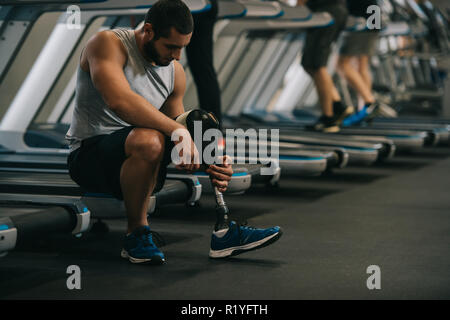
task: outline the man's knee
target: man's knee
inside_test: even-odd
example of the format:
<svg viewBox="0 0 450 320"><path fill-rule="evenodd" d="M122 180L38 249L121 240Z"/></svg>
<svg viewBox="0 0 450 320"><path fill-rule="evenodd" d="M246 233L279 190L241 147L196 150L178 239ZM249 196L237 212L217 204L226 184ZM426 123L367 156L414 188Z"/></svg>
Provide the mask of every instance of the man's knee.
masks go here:
<svg viewBox="0 0 450 320"><path fill-rule="evenodd" d="M164 153L165 145L165 136L160 132L156 130L143 128L134 128L130 133L127 138L125 145L126 156L135 156L143 159L150 162L157 162L161 161Z"/></svg>

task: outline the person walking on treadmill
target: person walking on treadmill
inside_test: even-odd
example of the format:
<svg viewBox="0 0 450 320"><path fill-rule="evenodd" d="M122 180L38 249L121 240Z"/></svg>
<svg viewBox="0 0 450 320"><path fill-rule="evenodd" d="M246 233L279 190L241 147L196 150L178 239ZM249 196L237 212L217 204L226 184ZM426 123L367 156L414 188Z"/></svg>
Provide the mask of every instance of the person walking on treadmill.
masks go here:
<svg viewBox="0 0 450 320"><path fill-rule="evenodd" d="M195 31L192 36L190 43L186 48L186 55L189 67L196 86L200 109L213 113L222 124L221 99L221 92L213 61L213 30L218 17L218 0L210 0L211 6L210 10L193 14L194 25Z"/></svg>
<svg viewBox="0 0 450 320"><path fill-rule="evenodd" d="M328 60L331 52L332 43L337 40L340 33L345 27L348 15L345 0L297 0L297 5L306 5L314 12L326 12L330 13L334 21L332 25L325 27L308 29L305 43L303 51L302 65L305 70L313 79L319 98L322 115L315 124L309 128L313 130L327 132L338 132L342 121L353 112L353 108L345 105L341 102L341 98L327 69Z"/></svg>
<svg viewBox="0 0 450 320"><path fill-rule="evenodd" d="M150 195L162 189L166 174L166 166L171 162L171 150L179 141L172 142L170 138L177 129L186 129L183 125L174 120L184 112L183 100L186 80L183 68L179 62L182 49L188 45L193 31L192 16L187 6L180 0L160 0L147 11L143 27L136 30L116 29L99 32L88 41L82 52L77 76L76 101L72 122L66 136L71 150L68 160L69 174L75 182L88 191L109 193L124 201L127 215L128 225L121 256L134 263L145 263L160 264L165 262L165 256L154 243L147 218ZM211 238L210 258L227 257L268 245L282 236L280 227L261 229L241 226L224 215L218 219ZM211 164L207 170L213 184L222 192L226 190L233 172L231 165L226 163L221 166ZM178 169L191 172L199 169L197 150L191 136L189 142L183 140L183 147L187 144L190 148L183 148L183 157L192 160L176 165Z"/></svg>
<svg viewBox="0 0 450 320"><path fill-rule="evenodd" d="M352 115L348 117L343 121L343 125L347 126L360 123L371 116L369 115L374 115L379 108L379 104L376 100L372 90L372 79L370 71L370 58L374 53L378 37L379 30L374 29L355 32L349 32L345 37L340 52L340 56L338 62L338 68L347 81L363 101L364 104ZM350 14L356 17L363 17L367 19L371 16L367 13L367 8L372 5L377 5L377 0L347 0L348 9Z"/></svg>

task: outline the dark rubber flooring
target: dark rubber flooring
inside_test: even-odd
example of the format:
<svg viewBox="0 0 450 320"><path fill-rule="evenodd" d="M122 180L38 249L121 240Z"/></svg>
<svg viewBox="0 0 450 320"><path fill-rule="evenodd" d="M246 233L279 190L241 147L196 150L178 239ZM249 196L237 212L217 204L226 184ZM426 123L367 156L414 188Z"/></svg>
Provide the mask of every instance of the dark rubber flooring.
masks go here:
<svg viewBox="0 0 450 320"><path fill-rule="evenodd" d="M435 148L396 157L389 162L371 167L348 167L326 176L305 178L283 175L278 188L255 187L242 196L226 197L233 218L246 219L249 225L264 227L279 225L284 228L284 235L279 241L268 247L225 260L216 261L208 258L210 235L215 218L213 197L205 195L199 208L187 208L182 205L165 207L151 218L151 227L163 237L165 244L162 248L168 261L164 266L133 265L120 258L121 243L126 225L125 219L109 220L110 233L101 235L89 233L78 239L65 235L46 237L17 249L0 260L0 297L10 299L254 299L450 299L450 148ZM68 290L66 286L67 275L66 270L69 265L78 265L81 269L81 290ZM378 265L381 271L381 290L369 290L365 284L369 276L366 272L369 265Z"/></svg>

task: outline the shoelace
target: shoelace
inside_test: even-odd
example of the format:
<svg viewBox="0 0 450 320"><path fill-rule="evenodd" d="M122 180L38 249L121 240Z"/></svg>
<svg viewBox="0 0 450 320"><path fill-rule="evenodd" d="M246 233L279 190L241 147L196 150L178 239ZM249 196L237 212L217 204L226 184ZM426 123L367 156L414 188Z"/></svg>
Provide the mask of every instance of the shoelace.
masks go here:
<svg viewBox="0 0 450 320"><path fill-rule="evenodd" d="M245 221L235 221L235 227L236 227L238 231L239 240L242 244L242 240L241 238L242 232L241 227L248 230L254 230L257 228L250 226L248 226L248 224L247 220L243 220Z"/></svg>
<svg viewBox="0 0 450 320"><path fill-rule="evenodd" d="M166 245L166 243L164 239L158 232L154 231L150 231L153 237L155 238L156 242L158 242L160 247Z"/></svg>
<svg viewBox="0 0 450 320"><path fill-rule="evenodd" d="M142 238L144 246L146 247L151 246L157 246L153 243L152 242L152 237L154 237L157 243L158 242L160 247L165 245L165 242L163 238L158 232L149 230L145 230L142 234Z"/></svg>

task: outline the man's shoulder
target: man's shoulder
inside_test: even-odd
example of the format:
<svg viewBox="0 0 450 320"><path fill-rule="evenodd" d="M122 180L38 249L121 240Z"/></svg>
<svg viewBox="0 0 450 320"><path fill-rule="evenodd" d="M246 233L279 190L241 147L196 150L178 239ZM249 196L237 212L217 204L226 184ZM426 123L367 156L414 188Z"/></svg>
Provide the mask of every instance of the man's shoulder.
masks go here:
<svg viewBox="0 0 450 320"><path fill-rule="evenodd" d="M116 49L122 53L126 58L127 52L122 42L118 37L113 30L104 30L98 32L90 38L87 43L86 47L90 49L90 54L103 56L106 53L111 53L111 51L115 51Z"/></svg>
<svg viewBox="0 0 450 320"><path fill-rule="evenodd" d="M175 70L180 69L184 71L184 67L183 66L179 61L175 60L173 60L173 63Z"/></svg>
<svg viewBox="0 0 450 320"><path fill-rule="evenodd" d="M104 31L100 31L95 34L90 38L89 43L101 44L102 45L106 44L115 45L119 45L121 42L113 30L102 30Z"/></svg>
<svg viewBox="0 0 450 320"><path fill-rule="evenodd" d="M184 67L183 66L179 61L175 60L173 61L173 65L175 72L175 77L180 77L180 76L184 77L185 75Z"/></svg>

